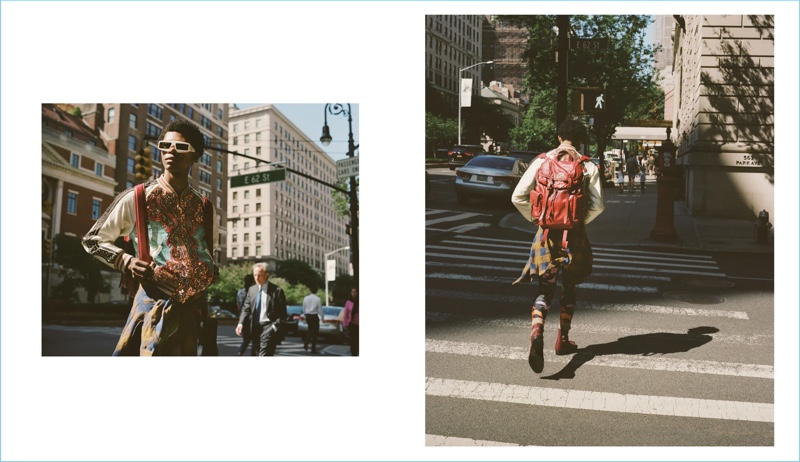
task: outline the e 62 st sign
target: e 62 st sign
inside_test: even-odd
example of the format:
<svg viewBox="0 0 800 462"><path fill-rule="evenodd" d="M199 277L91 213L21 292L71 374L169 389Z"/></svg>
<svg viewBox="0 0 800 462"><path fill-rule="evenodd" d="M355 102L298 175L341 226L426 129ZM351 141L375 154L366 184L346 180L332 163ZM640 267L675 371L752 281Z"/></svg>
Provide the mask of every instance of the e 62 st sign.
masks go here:
<svg viewBox="0 0 800 462"><path fill-rule="evenodd" d="M231 187L239 187L285 180L285 169L277 169L268 171L236 176L230 178L231 182Z"/></svg>
<svg viewBox="0 0 800 462"><path fill-rule="evenodd" d="M570 38L570 49L587 50L603 50L607 49L608 45L608 38Z"/></svg>

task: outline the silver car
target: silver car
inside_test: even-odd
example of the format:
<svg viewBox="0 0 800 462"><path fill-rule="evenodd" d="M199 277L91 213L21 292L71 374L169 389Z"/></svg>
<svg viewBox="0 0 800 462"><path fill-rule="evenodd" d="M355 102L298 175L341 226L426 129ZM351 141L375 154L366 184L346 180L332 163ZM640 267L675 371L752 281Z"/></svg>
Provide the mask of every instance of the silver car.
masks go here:
<svg viewBox="0 0 800 462"><path fill-rule="evenodd" d="M455 189L459 204L466 204L471 197L482 197L509 198L528 166L527 162L518 158L493 155L484 155L473 158L456 172Z"/></svg>
<svg viewBox="0 0 800 462"><path fill-rule="evenodd" d="M344 312L344 307L322 306L323 316L320 320L319 336L332 338L341 341L345 341L345 334L342 324ZM301 314L297 326L298 332L303 339L308 333L308 324L306 320L305 315Z"/></svg>

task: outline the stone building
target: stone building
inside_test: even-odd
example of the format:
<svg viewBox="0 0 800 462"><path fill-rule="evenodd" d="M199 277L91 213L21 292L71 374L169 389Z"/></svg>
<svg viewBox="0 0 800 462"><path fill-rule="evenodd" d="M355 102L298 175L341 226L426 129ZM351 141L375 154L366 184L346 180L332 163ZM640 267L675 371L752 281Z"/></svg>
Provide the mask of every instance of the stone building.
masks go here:
<svg viewBox="0 0 800 462"><path fill-rule="evenodd" d="M677 163L681 168L686 205L693 216L754 219L762 209L774 215L774 32L772 16L714 15L684 15L674 17L674 59L673 74L675 87L673 140L678 148Z"/></svg>

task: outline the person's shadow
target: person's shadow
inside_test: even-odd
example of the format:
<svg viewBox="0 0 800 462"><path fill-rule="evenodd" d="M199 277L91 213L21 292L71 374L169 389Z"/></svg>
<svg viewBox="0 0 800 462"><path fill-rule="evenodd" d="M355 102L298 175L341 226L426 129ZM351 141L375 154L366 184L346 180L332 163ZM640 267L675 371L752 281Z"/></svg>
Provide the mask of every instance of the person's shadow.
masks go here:
<svg viewBox="0 0 800 462"><path fill-rule="evenodd" d="M620 354L648 356L659 354L663 355L673 353L685 352L710 342L713 338L709 334L720 332L716 327L702 326L689 329L686 334L664 333L654 333L624 337L610 343L591 345L578 350L570 361L563 369L552 375L540 378L552 380L570 379L575 377L576 370L597 356Z"/></svg>

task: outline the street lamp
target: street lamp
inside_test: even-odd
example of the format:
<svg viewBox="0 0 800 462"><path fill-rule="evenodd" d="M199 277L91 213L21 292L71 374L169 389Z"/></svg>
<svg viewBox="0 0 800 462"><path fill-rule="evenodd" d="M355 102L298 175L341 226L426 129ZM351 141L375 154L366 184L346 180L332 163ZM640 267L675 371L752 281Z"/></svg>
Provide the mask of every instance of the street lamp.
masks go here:
<svg viewBox="0 0 800 462"><path fill-rule="evenodd" d="M346 246L325 254L325 263L326 267L325 276L325 302L326 306L329 302L328 293L328 283L329 281L328 276L327 265L328 257L333 254L339 251L346 250L350 249L350 246ZM335 277L335 270L334 275Z"/></svg>
<svg viewBox="0 0 800 462"><path fill-rule="evenodd" d="M358 288L359 274L358 214L358 206L357 185L355 176L350 176L349 200L350 212L350 226L348 230L350 237L351 261L353 272L354 285ZM332 140L327 122L327 116L329 112L332 115L340 115L347 116L349 127L349 135L347 156L350 158L355 158L355 151L358 147L354 142L353 138L351 106L348 102L346 107L340 103L331 104L327 103L324 109L324 121L323 132L320 140L324 146L329 145Z"/></svg>
<svg viewBox="0 0 800 462"><path fill-rule="evenodd" d="M469 66L465 68L459 69L459 76L458 80L459 90L459 98L458 121L458 144L461 145L461 111L462 103L461 98L463 91L461 90L462 76L462 72L471 68L484 64L493 64L493 61L488 61L484 62L480 62L476 64Z"/></svg>

